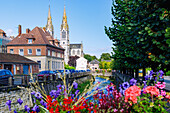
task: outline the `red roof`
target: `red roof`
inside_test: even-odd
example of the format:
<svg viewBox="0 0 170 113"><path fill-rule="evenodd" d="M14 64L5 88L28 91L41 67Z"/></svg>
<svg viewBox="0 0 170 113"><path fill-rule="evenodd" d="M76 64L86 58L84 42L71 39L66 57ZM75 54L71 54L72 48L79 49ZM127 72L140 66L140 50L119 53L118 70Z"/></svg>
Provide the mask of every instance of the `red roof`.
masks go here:
<svg viewBox="0 0 170 113"><path fill-rule="evenodd" d="M26 45L28 44L28 40L26 39L31 38L35 39L34 40L33 44L47 44L55 46L55 44L53 45L54 44L49 42L49 41L53 41L54 40L55 42L59 41L56 39L52 39L54 38L46 31L45 31L42 29L38 27L35 27L33 30L28 33L22 34L20 35L22 36L18 36L12 40L12 41L7 44L8 45L24 45L22 44ZM60 45L59 47L63 49Z"/></svg>
<svg viewBox="0 0 170 113"><path fill-rule="evenodd" d="M22 63L27 64L38 64L38 63L27 58L23 56L21 56L17 54L4 53L0 53L0 63L17 63L24 64Z"/></svg>

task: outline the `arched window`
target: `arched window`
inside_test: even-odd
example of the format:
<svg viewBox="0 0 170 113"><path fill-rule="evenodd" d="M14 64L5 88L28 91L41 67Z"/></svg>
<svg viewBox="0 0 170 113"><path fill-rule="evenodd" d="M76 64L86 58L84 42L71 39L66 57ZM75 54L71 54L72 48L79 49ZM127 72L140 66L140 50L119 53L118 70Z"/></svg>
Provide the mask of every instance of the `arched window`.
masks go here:
<svg viewBox="0 0 170 113"><path fill-rule="evenodd" d="M75 50L73 50L73 56L75 54Z"/></svg>
<svg viewBox="0 0 170 113"><path fill-rule="evenodd" d="M63 29L62 34L62 38L66 38L66 33Z"/></svg>
<svg viewBox="0 0 170 113"><path fill-rule="evenodd" d="M80 55L80 50L78 50L77 53L77 55Z"/></svg>

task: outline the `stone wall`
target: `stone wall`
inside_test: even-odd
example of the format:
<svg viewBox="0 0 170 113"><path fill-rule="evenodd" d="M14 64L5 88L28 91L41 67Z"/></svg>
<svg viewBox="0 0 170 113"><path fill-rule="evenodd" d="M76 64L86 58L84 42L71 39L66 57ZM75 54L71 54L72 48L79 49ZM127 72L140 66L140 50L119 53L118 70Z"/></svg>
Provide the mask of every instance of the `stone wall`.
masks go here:
<svg viewBox="0 0 170 113"><path fill-rule="evenodd" d="M19 110L23 110L25 105L28 105L30 108L32 105L32 101L28 91L23 89L15 91L10 91L9 93L5 92L4 94L4 92L0 92L0 113L10 113L8 108L9 107L5 105L8 100L9 100L13 101L11 103L11 110L15 110L13 109L18 108ZM22 101L23 99L23 104L21 105L18 104L17 101L20 97Z"/></svg>

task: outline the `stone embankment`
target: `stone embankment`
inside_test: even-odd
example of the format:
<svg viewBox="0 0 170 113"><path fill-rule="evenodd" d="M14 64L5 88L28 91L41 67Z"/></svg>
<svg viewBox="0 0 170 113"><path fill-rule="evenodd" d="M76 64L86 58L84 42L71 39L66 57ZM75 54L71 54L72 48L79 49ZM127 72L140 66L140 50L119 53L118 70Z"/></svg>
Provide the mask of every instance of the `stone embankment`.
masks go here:
<svg viewBox="0 0 170 113"><path fill-rule="evenodd" d="M0 92L0 113L10 113L8 108L9 107L5 105L8 100L9 100L13 101L11 103L11 110L15 110L13 109L18 108L19 110L23 110L25 105L28 105L29 107L33 106L32 101L30 96L32 96L28 93L31 93L25 89L20 89L22 90L12 91L8 92L10 93L5 92L4 94L4 92ZM23 99L23 104L21 105L18 104L17 101L20 97L22 101Z"/></svg>

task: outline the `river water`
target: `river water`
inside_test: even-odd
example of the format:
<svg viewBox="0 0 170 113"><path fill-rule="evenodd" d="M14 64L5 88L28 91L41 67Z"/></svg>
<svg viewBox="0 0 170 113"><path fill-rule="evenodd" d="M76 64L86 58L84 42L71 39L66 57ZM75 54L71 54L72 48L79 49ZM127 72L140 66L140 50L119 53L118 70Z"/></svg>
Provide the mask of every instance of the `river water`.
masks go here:
<svg viewBox="0 0 170 113"><path fill-rule="evenodd" d="M101 84L100 85L93 88L89 94L94 93L92 92L96 91L97 88L100 89L102 88L104 93L108 92L106 90L107 85L110 85L111 81L108 80L106 81L107 80L99 77L95 77L95 82L92 84L98 84L100 81ZM86 99L93 100L93 97L91 96Z"/></svg>

